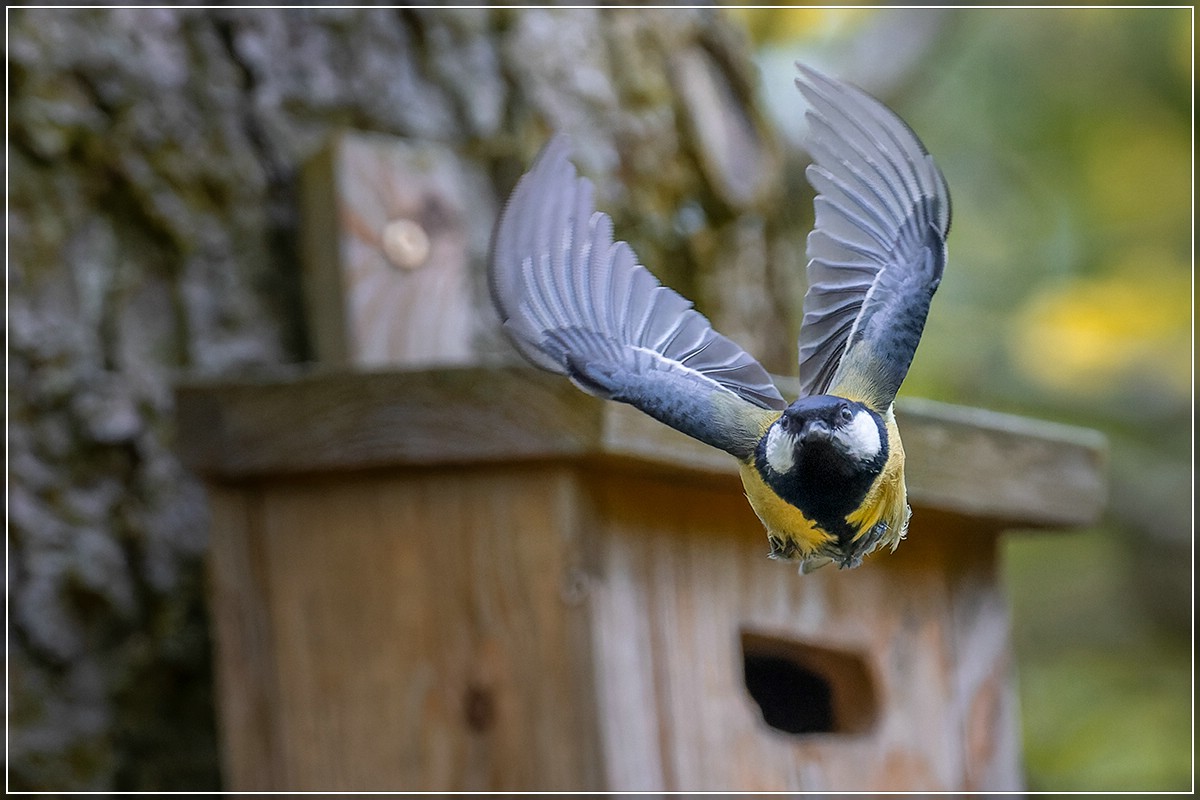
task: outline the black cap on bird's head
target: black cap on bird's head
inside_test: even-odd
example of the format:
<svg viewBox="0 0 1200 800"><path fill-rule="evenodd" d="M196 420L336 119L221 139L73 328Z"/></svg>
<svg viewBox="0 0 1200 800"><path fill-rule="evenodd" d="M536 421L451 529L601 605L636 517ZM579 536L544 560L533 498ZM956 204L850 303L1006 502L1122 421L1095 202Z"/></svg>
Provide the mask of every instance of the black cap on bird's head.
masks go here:
<svg viewBox="0 0 1200 800"><path fill-rule="evenodd" d="M886 445L886 429L878 415L859 402L831 395L817 395L798 399L785 410L779 420L780 433L797 448L824 443L828 443L852 461L871 462L877 460Z"/></svg>
<svg viewBox="0 0 1200 800"><path fill-rule="evenodd" d="M852 421L854 412L852 401L828 395L819 395L799 399L790 405L783 413L780 419L780 424L783 430L801 444L818 441L829 441L836 429Z"/></svg>

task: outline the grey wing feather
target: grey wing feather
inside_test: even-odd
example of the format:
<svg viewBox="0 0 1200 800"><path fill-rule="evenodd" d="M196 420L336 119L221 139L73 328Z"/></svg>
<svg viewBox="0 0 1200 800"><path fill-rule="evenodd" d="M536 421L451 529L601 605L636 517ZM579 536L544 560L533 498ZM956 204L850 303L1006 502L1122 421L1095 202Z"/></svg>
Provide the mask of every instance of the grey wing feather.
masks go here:
<svg viewBox="0 0 1200 800"><path fill-rule="evenodd" d="M945 240L950 224L950 198L943 175L911 129L884 105L859 88L831 78L801 64L797 85L810 104L808 149L814 160L805 174L816 191L816 225L808 240L808 283L799 343L801 397L837 390L881 409L890 404L908 370L921 335L932 296L940 281L945 261Z"/></svg>
<svg viewBox="0 0 1200 800"><path fill-rule="evenodd" d="M489 264L489 282L493 301L516 348L536 366L570 377L580 388L596 396L630 403L672 427L744 459L751 453L764 427L786 404L761 364L730 340L716 332L688 300L663 285L641 265L626 242L614 242L610 217L594 210L591 182L578 176L569 160L569 142L561 135L552 139L514 189L495 230Z"/></svg>

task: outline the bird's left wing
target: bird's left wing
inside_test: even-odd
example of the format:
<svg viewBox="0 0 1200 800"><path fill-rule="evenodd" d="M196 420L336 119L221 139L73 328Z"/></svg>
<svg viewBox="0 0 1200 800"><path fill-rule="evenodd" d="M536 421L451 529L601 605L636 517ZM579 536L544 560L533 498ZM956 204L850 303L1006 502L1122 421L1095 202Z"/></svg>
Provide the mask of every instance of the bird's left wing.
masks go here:
<svg viewBox="0 0 1200 800"><path fill-rule="evenodd" d="M817 192L815 227L808 240L809 281L799 342L801 396L830 392L861 401L881 412L891 404L908 370L921 335L931 300L941 278L945 261L945 240L950 224L950 197L943 175L912 130L891 110L862 90L801 65L798 86L810 105L808 147L814 159L806 174Z"/></svg>
<svg viewBox="0 0 1200 800"><path fill-rule="evenodd" d="M657 281L625 242L614 242L610 217L594 210L591 182L576 175L565 136L553 137L515 188L495 229L489 263L489 282L493 301L515 346L532 364L569 377L578 387L593 395L632 404L649 415L693 437L744 459L749 457L766 427L786 404L761 364L730 340L715 331L689 301Z"/></svg>

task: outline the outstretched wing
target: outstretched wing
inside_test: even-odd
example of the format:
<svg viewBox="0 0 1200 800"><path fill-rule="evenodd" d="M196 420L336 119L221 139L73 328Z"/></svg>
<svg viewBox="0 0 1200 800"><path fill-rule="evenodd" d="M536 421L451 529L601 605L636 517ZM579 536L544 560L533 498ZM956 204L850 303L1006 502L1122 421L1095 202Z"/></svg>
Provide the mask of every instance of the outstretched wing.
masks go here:
<svg viewBox="0 0 1200 800"><path fill-rule="evenodd" d="M730 340L714 331L688 300L663 285L641 265L626 242L613 242L611 218L594 210L591 181L578 177L569 159L569 142L561 134L550 141L513 191L495 230L489 264L489 280L493 301L516 348L535 365L569 377L583 390L599 397L626 402L678 430L742 458L748 458L766 426L786 404L760 363Z"/></svg>
<svg viewBox="0 0 1200 800"><path fill-rule="evenodd" d="M950 224L950 199L944 177L913 131L888 108L862 90L798 64L802 76L796 83L811 106L805 115L810 125L808 148L814 160L805 174L818 195L815 200L816 224L808 239L808 289L799 341L801 396L830 392L862 401L880 412L891 404L910 366L924 326L932 296L940 282L945 261L945 240Z"/></svg>

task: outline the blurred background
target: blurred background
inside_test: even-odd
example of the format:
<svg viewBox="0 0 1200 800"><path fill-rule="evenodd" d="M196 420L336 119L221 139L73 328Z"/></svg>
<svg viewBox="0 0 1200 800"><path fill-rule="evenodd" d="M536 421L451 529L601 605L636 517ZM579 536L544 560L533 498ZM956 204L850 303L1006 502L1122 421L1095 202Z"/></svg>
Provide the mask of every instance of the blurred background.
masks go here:
<svg viewBox="0 0 1200 800"><path fill-rule="evenodd" d="M923 11L844 10L742 10L733 14L746 27L764 75L783 74L797 57L850 78L886 97L919 134L946 172L954 202L949 266L904 393L1094 427L1110 439L1110 513L1096 529L1066 533L1010 534L1004 542L1004 563L1013 619L1030 790L1165 790L1187 788L1192 777L1192 388L1192 18L1190 10L1079 9ZM766 97L786 137L801 129L800 110L781 81Z"/></svg>
<svg viewBox="0 0 1200 800"><path fill-rule="evenodd" d="M582 169L596 177L600 199L647 264L777 372L792 373L811 194L803 179L803 107L791 83L796 59L858 83L887 101L921 136L946 173L955 203L949 265L903 393L1099 428L1110 440L1111 507L1102 523L1090 531L1010 533L1002 543L1017 652L1028 786L1035 790L1186 790L1192 783L1192 675L1192 13L1190 9L337 10L189 10L14 9L9 13L9 361L9 775L12 789L166 790L219 787L203 572L207 522L202 490L173 455L173 384L183 374L240 374L313 356L299 278L298 176L303 163L341 126L447 143L490 178L498 202L552 128L573 133Z"/></svg>

